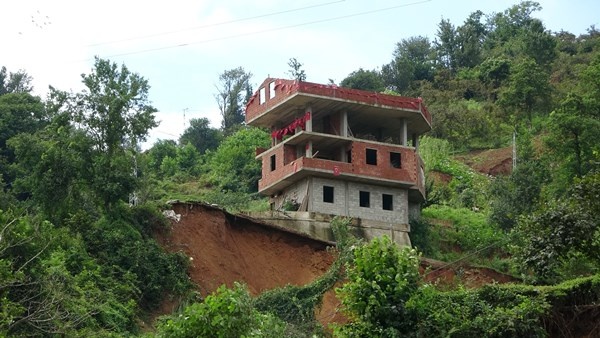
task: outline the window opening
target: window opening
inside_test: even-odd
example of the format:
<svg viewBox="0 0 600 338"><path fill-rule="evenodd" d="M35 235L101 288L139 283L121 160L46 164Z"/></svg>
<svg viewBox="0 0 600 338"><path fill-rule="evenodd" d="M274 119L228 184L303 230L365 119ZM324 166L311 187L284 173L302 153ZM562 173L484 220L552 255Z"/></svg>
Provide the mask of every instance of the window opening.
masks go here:
<svg viewBox="0 0 600 338"><path fill-rule="evenodd" d="M387 194L382 194L382 206L383 210L393 210L393 195Z"/></svg>
<svg viewBox="0 0 600 338"><path fill-rule="evenodd" d="M270 160L270 167L271 171L274 171L276 168L276 155L271 155Z"/></svg>
<svg viewBox="0 0 600 338"><path fill-rule="evenodd" d="M269 98L271 99L275 97L276 96L275 89L275 82L271 82L269 85Z"/></svg>
<svg viewBox="0 0 600 338"><path fill-rule="evenodd" d="M368 149L367 147L366 152L366 164L373 165L377 165L377 150L375 149Z"/></svg>
<svg viewBox="0 0 600 338"><path fill-rule="evenodd" d="M265 103L266 101L266 92L265 87L264 87L259 90L259 97L260 103L261 105Z"/></svg>
<svg viewBox="0 0 600 338"><path fill-rule="evenodd" d="M401 168L401 154L396 152L390 152L390 163L392 167L397 168Z"/></svg>
<svg viewBox="0 0 600 338"><path fill-rule="evenodd" d="M364 207L369 208L370 206L370 192L364 191L359 191L359 203L360 207Z"/></svg>
<svg viewBox="0 0 600 338"><path fill-rule="evenodd" d="M334 203L334 187L330 186L323 186L323 202L328 203Z"/></svg>

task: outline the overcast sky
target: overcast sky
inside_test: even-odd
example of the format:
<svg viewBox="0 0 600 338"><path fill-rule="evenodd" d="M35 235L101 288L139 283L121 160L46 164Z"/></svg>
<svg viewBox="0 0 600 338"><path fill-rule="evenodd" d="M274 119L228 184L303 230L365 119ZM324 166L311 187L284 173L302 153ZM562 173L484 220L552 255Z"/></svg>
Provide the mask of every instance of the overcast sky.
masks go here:
<svg viewBox="0 0 600 338"><path fill-rule="evenodd" d="M338 83L357 68L375 69L390 61L396 42L419 34L433 39L441 18L448 19L455 25L460 25L470 13L480 10L487 14L502 11L519 2L502 0L475 1L463 0L298 0L292 1L258 0L191 1L179 0L160 1L106 0L101 1L21 0L2 4L0 64L12 71L23 69L34 78L35 93L45 97L49 84L59 89L78 91L82 88L80 74L90 72L95 55L120 63L148 79L151 86L150 99L159 112L157 116L162 125L152 131L146 148L156 139L177 138L192 117L207 117L215 128L220 126L220 116L213 96L220 72L240 66L253 74L252 82L255 87L267 77L288 77L288 60L294 57L304 64L308 82L327 83L330 78ZM600 0L541 0L542 11L534 14L552 31L566 30L578 35L594 24L600 26Z"/></svg>

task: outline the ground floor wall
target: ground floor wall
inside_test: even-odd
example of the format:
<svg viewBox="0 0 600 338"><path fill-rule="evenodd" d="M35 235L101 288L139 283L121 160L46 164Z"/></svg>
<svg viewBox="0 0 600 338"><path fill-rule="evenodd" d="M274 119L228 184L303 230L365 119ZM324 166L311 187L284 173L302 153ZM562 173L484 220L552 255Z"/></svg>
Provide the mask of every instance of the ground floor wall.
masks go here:
<svg viewBox="0 0 600 338"><path fill-rule="evenodd" d="M336 242L330 223L335 216L330 214L324 214L312 212L276 211L270 211L266 212L248 212L247 215L259 221L288 228L296 232L301 232L312 238L318 239L323 241L332 242ZM354 218L349 226L350 233L359 238L370 240L376 237L387 236L394 242L400 246L411 246L411 242L409 236L409 228L407 224L393 224L376 221Z"/></svg>
<svg viewBox="0 0 600 338"><path fill-rule="evenodd" d="M272 209L271 214L259 216L282 225L287 226L324 240L333 240L327 217L331 218L336 215L354 218L351 231L357 236L367 239L387 235L400 245L410 245L409 230L409 217L418 212L418 205L408 202L408 190L404 189L319 177L308 177L289 186L277 195L271 197Z"/></svg>
<svg viewBox="0 0 600 338"><path fill-rule="evenodd" d="M314 177L315 178L311 178L310 189L311 193L308 197L308 211L317 212L327 214L333 214L394 224L408 224L409 219L408 212L408 193L406 189L394 188L369 184ZM326 189L333 192L333 199L326 200Z"/></svg>

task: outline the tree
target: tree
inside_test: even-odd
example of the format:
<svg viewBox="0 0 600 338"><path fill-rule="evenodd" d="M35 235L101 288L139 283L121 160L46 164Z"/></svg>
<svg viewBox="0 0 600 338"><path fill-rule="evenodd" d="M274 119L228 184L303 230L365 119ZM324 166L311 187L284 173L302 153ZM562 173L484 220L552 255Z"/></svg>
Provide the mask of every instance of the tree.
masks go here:
<svg viewBox="0 0 600 338"><path fill-rule="evenodd" d="M239 126L243 124L245 119L244 112L244 108L252 94L252 88L250 84L251 73L246 71L241 67L224 71L219 77L220 84L217 87L217 93L215 96L222 118L222 130L225 135L231 135Z"/></svg>
<svg viewBox="0 0 600 338"><path fill-rule="evenodd" d="M513 111L513 116L517 121L521 115L525 115L526 119L531 123L533 113L536 108L541 108L545 106L550 95L549 76L533 59L527 58L512 65L508 85L500 92L499 104Z"/></svg>
<svg viewBox="0 0 600 338"><path fill-rule="evenodd" d="M261 176L261 166L260 162L255 160L255 152L256 148L261 147L267 148L270 144L270 137L267 132L261 129L247 127L239 130L235 133L224 140L210 158L208 166L212 174L212 181L220 188L227 191L242 192L257 192L257 183Z"/></svg>
<svg viewBox="0 0 600 338"><path fill-rule="evenodd" d="M491 203L490 221L496 224L505 230L512 229L522 215L528 215L537 209L543 185L548 175L547 168L541 160L537 158L533 148L532 137L526 130L519 133L518 146L517 164L513 171L508 178L497 177L493 183L491 189L492 198Z"/></svg>
<svg viewBox="0 0 600 338"><path fill-rule="evenodd" d="M372 331L373 336L396 336L407 328L403 326L411 320L406 317L405 304L418 289L418 284L420 280L419 269L419 257L414 249L406 248L401 250L386 236L379 238L374 238L370 243L360 246L354 250L353 263L347 267L348 282L335 291L341 298L343 309L355 322L339 329L342 336L367 336L365 331ZM381 335L373 334L378 331Z"/></svg>
<svg viewBox="0 0 600 338"><path fill-rule="evenodd" d="M183 133L179 139L179 144L182 146L190 142L197 150L200 154L204 154L208 150L212 150L216 149L221 141L222 136L219 130L210 127L210 121L206 118L195 118L190 120L190 125Z"/></svg>
<svg viewBox="0 0 600 338"><path fill-rule="evenodd" d="M0 95L11 93L29 93L34 89L31 85L32 77L27 74L24 70L20 70L15 73L11 72L7 74L7 69L3 66L0 70Z"/></svg>
<svg viewBox="0 0 600 338"><path fill-rule="evenodd" d="M120 67L115 63L96 57L94 67L91 74L82 74L82 79L86 89L75 96L75 120L80 123L94 141L97 150L110 157L118 151L123 151L125 147L136 148L140 142L145 140L149 129L158 126L153 114L158 110L151 106L148 97L150 87L147 80L136 73L130 72L124 64Z"/></svg>
<svg viewBox="0 0 600 338"><path fill-rule="evenodd" d="M438 25L437 38L439 39L434 41L436 48L439 64L451 70L456 70L457 66L457 49L458 47L456 41L457 37L456 28L447 20L442 19Z"/></svg>
<svg viewBox="0 0 600 338"><path fill-rule="evenodd" d="M456 62L458 67L466 67L470 68L475 66L480 63L483 46L483 42L486 36L487 31L484 25L481 21L483 14L481 11L477 11L470 14L463 24L463 25L457 28L458 51L457 60Z"/></svg>
<svg viewBox="0 0 600 338"><path fill-rule="evenodd" d="M13 192L22 198L31 198L41 210L47 219L59 225L70 213L93 206L88 205L89 200L93 199L90 193L90 187L94 179L91 170L93 162L91 153L92 141L82 130L78 130L72 125L68 114L63 113L54 117L49 125L33 134L22 133L10 139L8 144L15 155L15 162L11 167L12 173L16 178L13 185Z"/></svg>
<svg viewBox="0 0 600 338"><path fill-rule="evenodd" d="M71 105L74 109L75 119L80 125L93 142L92 164L94 190L107 207L120 200L124 200L134 191L136 182L135 169L135 155L138 151L138 144L145 139L149 130L158 125L153 114L158 110L151 106L148 97L149 86L148 81L136 73L130 72L125 65L118 66L108 60L96 58L92 73L87 75L83 74L82 78L86 89L74 97Z"/></svg>
<svg viewBox="0 0 600 338"><path fill-rule="evenodd" d="M393 90L401 93L410 87L413 81L428 80L433 80L434 68L434 58L433 51L429 39L421 36L404 39L398 43L393 54L394 59L389 64L382 66L382 73L386 86Z"/></svg>
<svg viewBox="0 0 600 338"><path fill-rule="evenodd" d="M340 84L340 86L348 88L365 90L378 92L382 92L385 88L383 81L380 74L375 70L363 70L361 67L360 69L349 74Z"/></svg>
<svg viewBox="0 0 600 338"><path fill-rule="evenodd" d="M551 154L562 170L562 184L568 184L575 177L581 177L598 165L598 160L600 159L598 143L600 136L600 125L599 114L594 112L592 103L576 94L571 94L562 102L561 106L550 114L549 128L550 134L546 140L546 143L551 150Z"/></svg>
<svg viewBox="0 0 600 338"><path fill-rule="evenodd" d="M290 58L288 62L288 67L289 65L290 69L288 73L292 78L293 79L299 81L306 81L306 76L305 72L302 68L303 64L299 62L296 58Z"/></svg>
<svg viewBox="0 0 600 338"><path fill-rule="evenodd" d="M578 253L591 260L600 267L600 200L598 196L600 192L600 172L596 171L588 174L581 179L575 179L574 184L569 190L566 198L558 200L557 202L546 205L539 211L521 221L517 229L517 235L525 241L519 249L519 258L525 266L533 270L539 278L544 279L556 277L557 271L570 254Z"/></svg>
<svg viewBox="0 0 600 338"><path fill-rule="evenodd" d="M148 157L148 164L151 169L156 173L158 173L164 158L169 157L173 159L177 156L177 145L175 141L171 140L157 140L149 150L146 154Z"/></svg>
<svg viewBox="0 0 600 338"><path fill-rule="evenodd" d="M0 96L0 178L3 178L5 183L12 184L13 178L9 173L8 166L12 164L15 159L13 150L7 147L7 141L11 138L22 133L33 133L42 128L47 123L44 105L39 97L33 96L28 93L14 92Z"/></svg>
<svg viewBox="0 0 600 338"><path fill-rule="evenodd" d="M485 41L485 48L488 53L488 57L494 56L498 56L503 53L506 57L513 58L521 57L534 59L538 65L546 67L556 58L556 39L545 28L542 22L538 19L531 17L532 13L541 10L539 3L531 1L522 1L522 2L508 9L489 18L488 25L490 28L487 39Z"/></svg>

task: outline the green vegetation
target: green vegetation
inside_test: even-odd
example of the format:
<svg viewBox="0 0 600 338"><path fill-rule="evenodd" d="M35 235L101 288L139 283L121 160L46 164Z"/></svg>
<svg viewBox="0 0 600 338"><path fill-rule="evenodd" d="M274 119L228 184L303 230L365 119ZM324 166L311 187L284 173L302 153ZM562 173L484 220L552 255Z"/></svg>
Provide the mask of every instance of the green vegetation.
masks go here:
<svg viewBox="0 0 600 338"><path fill-rule="evenodd" d="M353 337L437 336L496 336L599 335L597 329L576 326L598 320L600 256L600 83L600 32L593 26L578 37L568 32L550 32L532 14L542 9L536 2L524 1L496 14L471 13L460 26L442 18L435 37L408 37L398 42L391 60L379 70L356 70L340 83L345 86L424 98L432 115L432 132L420 140L419 151L426 165L427 196L421 218L411 220L413 249L398 250L386 237L366 245L348 238L342 219L334 221L338 239L337 260L326 274L308 285L279 287L252 298L243 285L225 288L159 321L155 334L159 336L276 337L326 336L331 334L316 321L314 309L321 303L323 294L346 276L349 282L337 289L350 322L334 328L333 335ZM46 100L32 95L31 77L23 71L0 71L0 336L132 336L140 334L139 322L167 296L189 296L192 286L186 274L188 259L180 254L167 253L154 241L153 234L170 228L160 212L167 199L198 200L218 205L231 211L268 209L268 202L256 194L261 168L255 157L255 148L270 146L268 132L243 125L243 107L252 93L251 74L240 67L221 72L215 98L223 118L221 129L212 128L206 119L193 120L178 141L159 140L145 153L138 147L156 123L147 80L123 66L98 58L89 73L81 76L85 89L77 93L51 88ZM510 286L491 285L469 290L459 282L449 288L427 283L419 276L419 254L453 264L475 264L518 276L524 283ZM478 172L458 160L460 152L510 146L514 136L517 156L509 173L492 176ZM301 63L292 57L290 75L299 80L307 79Z"/></svg>
<svg viewBox="0 0 600 338"><path fill-rule="evenodd" d="M586 304L595 304L600 298L600 275L576 279L553 286L503 285L490 284L474 290L461 289L450 291L442 291L429 284L423 283L418 273L418 256L413 250L407 249L400 250L385 237L356 248L354 259L348 266L348 282L338 290L347 315L352 319L351 323L336 327L335 334L342 337L545 337L549 333L565 333L577 329L577 325L565 323L565 319L580 316L593 316L597 314L594 306L587 308Z"/></svg>
<svg viewBox="0 0 600 338"><path fill-rule="evenodd" d="M244 285L236 284L233 289L228 289L223 286L200 303L194 303L183 309L181 313L162 318L158 326L157 335L161 337L189 337L204 336L227 337L309 337L326 335L326 331L315 317L315 310L321 303L324 294L345 278L344 269L352 259L352 249L361 242L350 236L347 228L349 219L335 218L331 223L337 243L336 248L337 258L325 274L305 286L289 285L264 292L256 298L251 298Z"/></svg>

